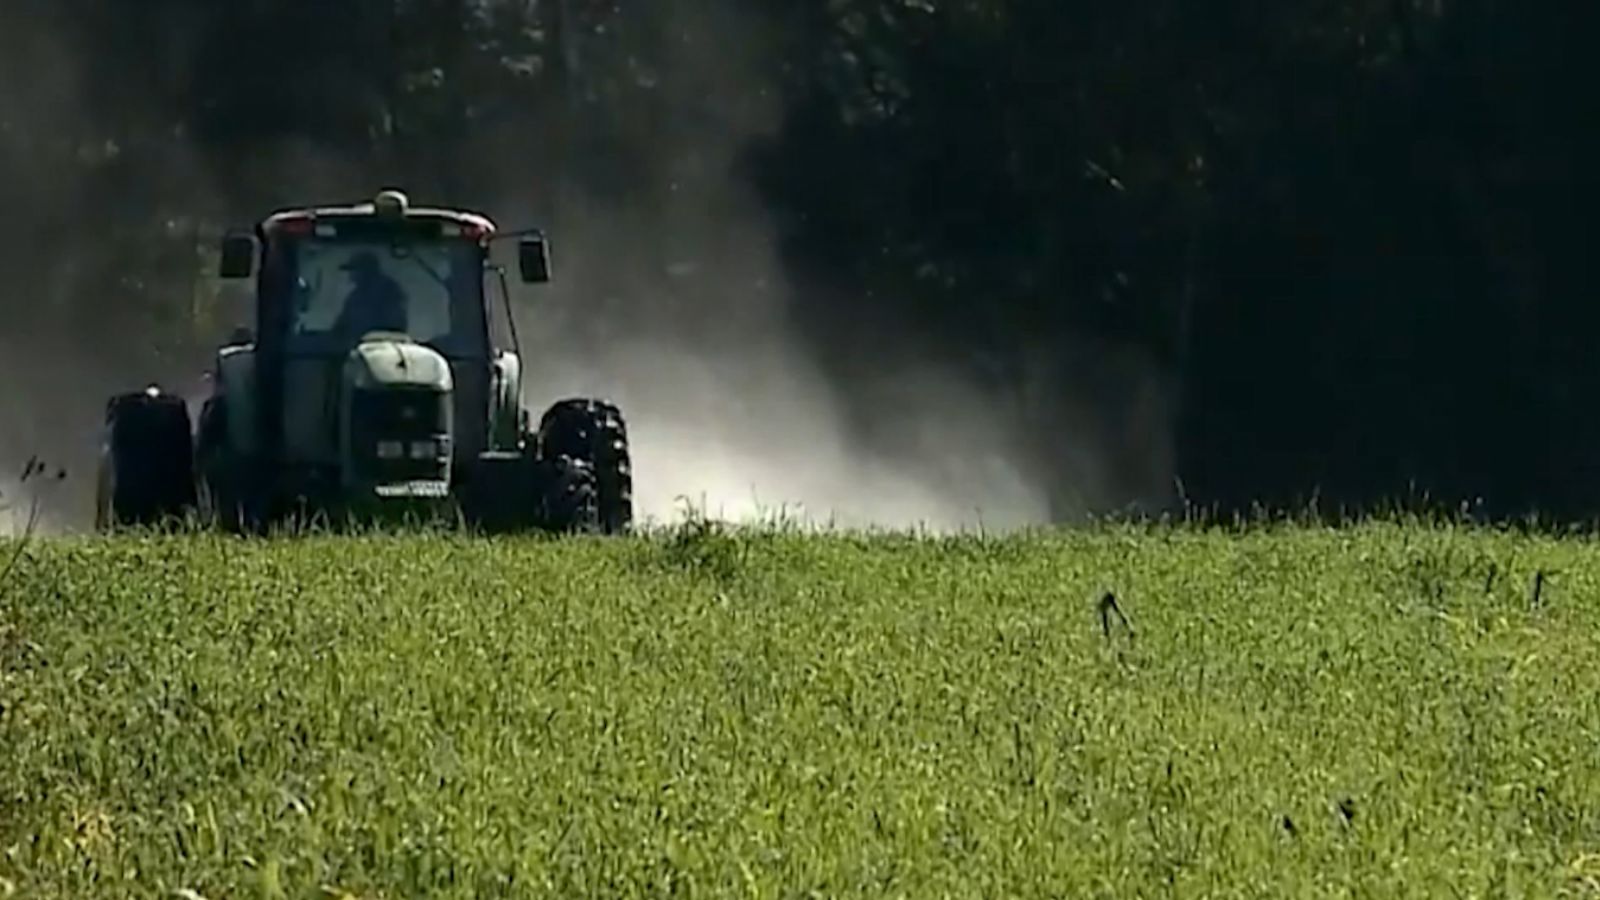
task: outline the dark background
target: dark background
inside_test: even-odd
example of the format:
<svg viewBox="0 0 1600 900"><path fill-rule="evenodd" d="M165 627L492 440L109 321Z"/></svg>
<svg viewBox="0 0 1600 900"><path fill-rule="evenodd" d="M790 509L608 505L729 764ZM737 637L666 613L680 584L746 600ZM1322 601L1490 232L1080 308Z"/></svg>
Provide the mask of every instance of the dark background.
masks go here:
<svg viewBox="0 0 1600 900"><path fill-rule="evenodd" d="M791 291L785 317L837 385L870 384L885 366L922 361L1014 407L1040 488L1062 509L1081 507L1083 472L1055 477L1085 421L1111 434L1094 507L1169 502L1118 466L1158 466L1189 501L1226 510L1266 507L1358 510L1399 502L1573 519L1596 512L1597 279L1593 241L1597 112L1589 50L1600 6L1480 0L1147 0L969 0L530 2L526 0L141 0L0 0L0 350L8 383L3 452L16 456L47 435L78 434L127 372L187 373L227 323L204 278L216 229L283 205L364 198L381 184L402 183L417 199L487 207L511 225L534 219L604 255L605 221L628 233L629 283L604 264L583 269L588 318L598 322L637 303L634 274L671 263L693 215L714 220L733 182L757 201ZM1153 420L1123 380L1101 374L1116 363L1152 371L1171 397ZM862 442L894 452L877 393L863 389L850 412ZM650 301L656 321L681 322L696 292L677 288Z"/></svg>

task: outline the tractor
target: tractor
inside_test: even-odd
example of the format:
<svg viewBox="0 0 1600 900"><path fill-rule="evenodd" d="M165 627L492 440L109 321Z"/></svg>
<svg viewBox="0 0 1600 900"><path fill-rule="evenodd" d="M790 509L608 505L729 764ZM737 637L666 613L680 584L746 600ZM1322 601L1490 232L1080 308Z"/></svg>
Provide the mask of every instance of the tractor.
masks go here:
<svg viewBox="0 0 1600 900"><path fill-rule="evenodd" d="M100 530L193 519L237 533L264 533L270 526L306 514L332 522L442 513L485 531L623 533L633 524L632 477L627 429L619 408L605 400L582 398L555 401L535 423L522 404L523 363L503 267L490 261L492 245L514 237L522 283L543 285L552 277L548 242L538 229L504 234L484 215L462 210L415 207L401 190L382 190L372 202L285 210L221 237L220 277L254 281L254 328L240 328L215 354L208 395L194 418L185 399L155 386L113 397L105 408L95 519ZM490 297L499 285L501 322Z"/></svg>

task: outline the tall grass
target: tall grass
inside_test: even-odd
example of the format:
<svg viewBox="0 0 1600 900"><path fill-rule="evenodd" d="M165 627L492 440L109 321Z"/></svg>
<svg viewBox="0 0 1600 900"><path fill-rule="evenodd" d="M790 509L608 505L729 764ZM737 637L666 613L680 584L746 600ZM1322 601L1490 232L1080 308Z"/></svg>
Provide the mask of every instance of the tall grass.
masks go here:
<svg viewBox="0 0 1600 900"><path fill-rule="evenodd" d="M303 537L265 543L195 535L51 540L29 546L0 605L0 892L32 897L641 896L1600 896L1600 548L1595 543L1399 521L1335 529L1285 524L1241 529L1118 526L1012 537L808 534L790 526L746 532L700 521L631 540L474 540L452 535Z"/></svg>

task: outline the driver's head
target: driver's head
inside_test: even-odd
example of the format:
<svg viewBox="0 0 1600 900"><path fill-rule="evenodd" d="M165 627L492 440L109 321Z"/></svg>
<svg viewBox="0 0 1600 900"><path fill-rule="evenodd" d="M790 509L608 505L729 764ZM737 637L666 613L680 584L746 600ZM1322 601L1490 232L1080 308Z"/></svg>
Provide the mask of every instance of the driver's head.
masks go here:
<svg viewBox="0 0 1600 900"><path fill-rule="evenodd" d="M354 256L339 268L351 274L352 279L358 282L368 281L381 273L381 267L375 255L369 252L361 252Z"/></svg>

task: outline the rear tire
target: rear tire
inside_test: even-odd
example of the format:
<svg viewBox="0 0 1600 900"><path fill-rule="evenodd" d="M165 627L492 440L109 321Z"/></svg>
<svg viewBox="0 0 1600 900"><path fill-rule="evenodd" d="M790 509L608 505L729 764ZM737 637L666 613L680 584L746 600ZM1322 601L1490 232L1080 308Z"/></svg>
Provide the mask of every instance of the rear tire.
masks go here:
<svg viewBox="0 0 1600 900"><path fill-rule="evenodd" d="M569 399L555 403L543 414L538 431L539 456L547 461L566 458L583 463L592 470L598 531L605 534L626 533L632 526L634 514L632 465L627 427L618 407L608 402L588 399Z"/></svg>
<svg viewBox="0 0 1600 900"><path fill-rule="evenodd" d="M548 485L543 498L543 519L549 530L559 533L592 534L603 530L598 484L594 470L583 461L564 456L545 464L550 466Z"/></svg>
<svg viewBox="0 0 1600 900"><path fill-rule="evenodd" d="M150 526L183 519L196 508L193 450L188 410L182 398L152 390L115 396L107 403L105 423L106 434L101 463L97 523L102 530L125 526Z"/></svg>

